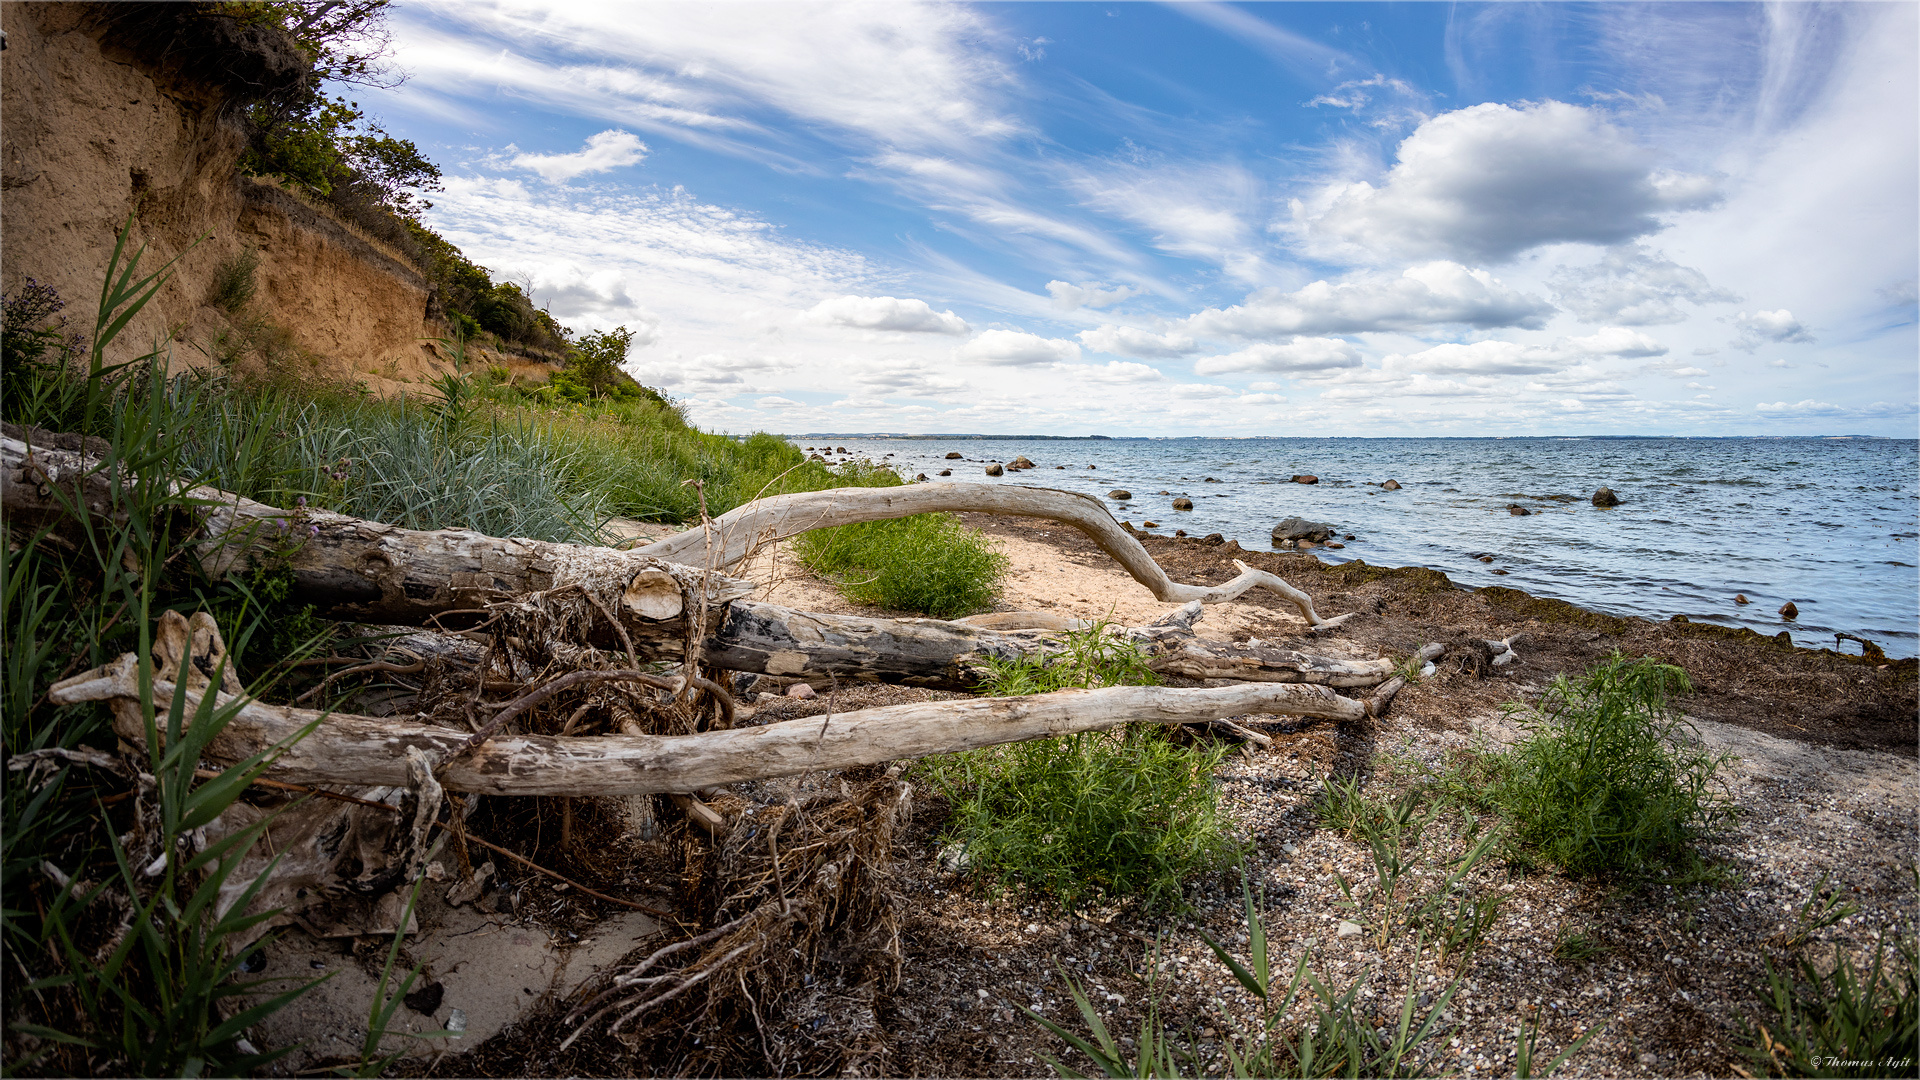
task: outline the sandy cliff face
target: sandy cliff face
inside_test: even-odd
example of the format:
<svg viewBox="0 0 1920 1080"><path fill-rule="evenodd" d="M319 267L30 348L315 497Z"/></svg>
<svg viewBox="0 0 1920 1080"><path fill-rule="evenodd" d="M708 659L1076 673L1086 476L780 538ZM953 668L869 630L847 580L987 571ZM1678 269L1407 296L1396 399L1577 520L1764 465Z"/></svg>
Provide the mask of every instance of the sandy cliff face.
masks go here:
<svg viewBox="0 0 1920 1080"><path fill-rule="evenodd" d="M392 389L392 379L428 377L447 366L421 340L446 333L440 323L426 321L428 281L405 257L271 182L242 177L233 172L246 140L230 116L231 88L291 77L297 56L275 55L271 42L251 40L230 21L194 18L186 5L149 5L132 25L111 5L6 2L0 9L7 40L0 58L0 284L11 293L31 277L60 291L72 329L89 330L118 229L133 215L130 249L149 245L141 269L151 271L178 256L174 277L121 338L123 359L170 338L177 360L206 364L214 342L249 315L282 327L314 374L365 380L377 392ZM249 311L235 317L206 302L217 266L251 248L258 256L256 297Z"/></svg>

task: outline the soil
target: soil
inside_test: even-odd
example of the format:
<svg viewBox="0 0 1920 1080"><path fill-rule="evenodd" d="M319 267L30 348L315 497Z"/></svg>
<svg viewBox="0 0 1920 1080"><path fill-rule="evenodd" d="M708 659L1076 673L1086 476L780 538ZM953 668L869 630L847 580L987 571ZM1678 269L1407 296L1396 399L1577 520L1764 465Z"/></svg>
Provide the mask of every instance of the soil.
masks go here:
<svg viewBox="0 0 1920 1080"><path fill-rule="evenodd" d="M1537 1024L1540 1064L1598 1025L1604 1028L1570 1059L1563 1076L1728 1075L1747 1061L1767 960L1781 965L1803 904L1836 895L1858 909L1794 948L1822 965L1869 954L1884 933L1911 926L1920 840L1915 661L1879 662L1690 625L1608 617L1510 590L1461 591L1434 571L1325 564L1309 553L1244 551L1233 545L1143 535L1143 544L1176 581L1213 584L1234 575L1233 559L1274 572L1311 594L1322 615L1358 612L1338 633L1312 638L1292 607L1257 594L1207 609L1202 637L1266 640L1341 657L1405 656L1430 640L1453 646L1432 675L1407 685L1381 719L1353 724L1246 717L1273 745L1242 744L1216 773L1221 803L1246 843L1245 878L1260 897L1275 971L1291 973L1302 956L1336 989L1360 980L1362 1011L1389 1023L1408 992L1427 1008L1457 979L1418 1071L1511 1076L1518 1025ZM1243 958L1247 941L1240 870L1194 880L1185 912L1153 914L1122 903L1072 913L1023 894L992 896L943 855L947 806L920 788L877 881L897 893L898 983L838 981L726 1031L683 1029L612 1035L593 1029L566 1048L568 1012L603 979L667 943L699 931L695 870L711 841L666 809L654 840L638 839L613 800L580 808L568 845L558 841L551 800L530 800L532 822L498 798L472 828L596 889L681 913L610 962L613 928L636 926L631 914L507 863L467 920L517 932L473 934L468 970L492 970L486 941L526 941L562 951L593 941L595 979L529 994L519 1020L475 1046L437 1039L393 1070L406 1075L655 1075L803 1071L796 1062L866 1075L1050 1076L1049 1054L1084 1072L1093 1065L1025 1016L1026 1007L1084 1033L1066 978L1083 987L1111 1030L1129 1046L1150 1010L1213 1061L1236 1024L1257 1023L1259 1010L1201 938L1202 931ZM1522 731L1503 705L1533 700L1556 674L1578 672L1615 651L1680 664L1695 686L1680 702L1704 749L1729 755L1719 782L1735 816L1702 848L1714 870L1694 885L1575 879L1518 862L1484 861L1465 883L1501 905L1478 950L1443 964L1408 933L1379 938L1342 901L1342 879L1364 900L1373 865L1366 846L1321 824L1313 809L1327 777L1354 777L1372 795L1403 791L1429 769L1514 741ZM1138 625L1168 611L1075 531L1057 525L971 516L1014 560L1003 610L1044 610ZM811 698L761 695L743 723L771 722L946 695L898 687L822 685ZM747 571L765 584L764 597L794 607L892 615L850 604L777 551ZM749 784L710 799L723 810L801 800L875 780L870 771ZM1465 849L1461 828L1433 826L1419 856L1429 873ZM1458 661L1474 639L1512 639L1519 662L1493 668ZM775 1052L806 1042L812 1057Z"/></svg>

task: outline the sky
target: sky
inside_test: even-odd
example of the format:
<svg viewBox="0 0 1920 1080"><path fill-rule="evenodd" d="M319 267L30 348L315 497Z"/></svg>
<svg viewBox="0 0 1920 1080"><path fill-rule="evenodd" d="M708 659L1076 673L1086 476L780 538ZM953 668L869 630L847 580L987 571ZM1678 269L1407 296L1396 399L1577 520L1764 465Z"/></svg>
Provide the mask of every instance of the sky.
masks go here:
<svg viewBox="0 0 1920 1080"><path fill-rule="evenodd" d="M396 135L413 140L446 174L426 222L576 330L634 330L628 372L683 401L695 423L719 431L1291 436L1916 434L1920 373L1915 284L1920 268L1920 6L1911 3L1237 4L598 3L398 0L389 19L401 87L355 94Z"/></svg>

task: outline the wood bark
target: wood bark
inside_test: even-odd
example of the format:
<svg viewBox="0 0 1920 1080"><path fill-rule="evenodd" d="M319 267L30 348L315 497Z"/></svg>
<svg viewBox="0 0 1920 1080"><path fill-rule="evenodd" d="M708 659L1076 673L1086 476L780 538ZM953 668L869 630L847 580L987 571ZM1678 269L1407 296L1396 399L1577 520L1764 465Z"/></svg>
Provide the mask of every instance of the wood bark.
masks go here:
<svg viewBox="0 0 1920 1080"><path fill-rule="evenodd" d="M954 482L921 484L884 488L849 488L775 496L753 501L714 520L709 527L691 529L634 550L670 561L693 562L710 558L717 569L731 568L762 545L816 529L938 511L968 511L1043 518L1079 529L1162 602L1224 603L1258 586L1277 592L1295 606L1309 625L1328 628L1350 617L1321 618L1308 595L1273 574L1234 561L1241 573L1217 587L1175 583L1097 498L1077 493L1037 487ZM706 553L709 535L718 537L711 556Z"/></svg>
<svg viewBox="0 0 1920 1080"><path fill-rule="evenodd" d="M851 767L1084 731L1105 730L1130 721L1169 724L1200 722L1254 713L1355 721L1365 718L1364 705L1321 685L1253 683L1211 688L1118 687L1011 698L985 698L898 705L753 727L678 736L496 737L468 751L467 733L450 728L246 702L209 746L210 756L233 762L284 740L318 719L318 727L276 759L267 776L290 783L405 786L410 750L433 762L439 784L448 790L507 795L630 795L695 791L705 786ZM113 663L56 684L48 695L58 705L101 699L112 703L117 733L131 741L144 739L137 660L129 653ZM163 710L176 691L172 683L154 680L151 693ZM185 691L189 717L208 688ZM234 701L228 694L215 696L221 705Z"/></svg>

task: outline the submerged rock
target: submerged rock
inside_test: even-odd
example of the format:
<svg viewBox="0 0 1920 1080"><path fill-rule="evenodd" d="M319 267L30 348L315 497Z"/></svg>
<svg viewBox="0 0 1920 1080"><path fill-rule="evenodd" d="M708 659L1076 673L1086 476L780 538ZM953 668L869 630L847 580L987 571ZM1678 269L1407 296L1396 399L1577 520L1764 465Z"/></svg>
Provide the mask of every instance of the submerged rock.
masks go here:
<svg viewBox="0 0 1920 1080"><path fill-rule="evenodd" d="M1308 474L1296 474L1291 477L1291 482L1310 485L1319 483L1319 479L1316 475Z"/></svg>
<svg viewBox="0 0 1920 1080"><path fill-rule="evenodd" d="M949 469L942 469L936 475L943 476L950 476L952 471Z"/></svg>
<svg viewBox="0 0 1920 1080"><path fill-rule="evenodd" d="M1510 504L1507 508L1511 516L1529 516L1533 513L1528 509L1517 504Z"/></svg>
<svg viewBox="0 0 1920 1080"><path fill-rule="evenodd" d="M948 452L945 456L945 460L959 460L963 458L962 454L958 452Z"/></svg>
<svg viewBox="0 0 1920 1080"><path fill-rule="evenodd" d="M1619 505L1621 501L1617 494L1609 487L1603 486L1595 491L1590 499L1593 506L1600 507L1611 507Z"/></svg>
<svg viewBox="0 0 1920 1080"><path fill-rule="evenodd" d="M1109 491L1108 498L1120 501L1130 500L1132 497L1129 491L1122 489L1114 489Z"/></svg>
<svg viewBox="0 0 1920 1080"><path fill-rule="evenodd" d="M1401 489L1401 485L1396 480L1390 479L1381 485L1382 489L1390 491Z"/></svg>

